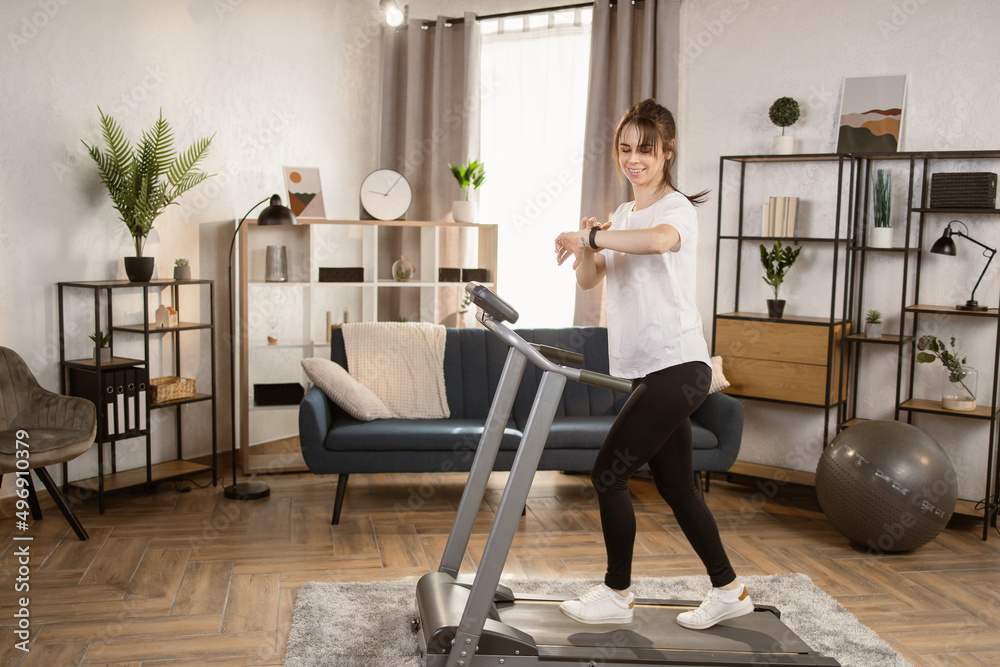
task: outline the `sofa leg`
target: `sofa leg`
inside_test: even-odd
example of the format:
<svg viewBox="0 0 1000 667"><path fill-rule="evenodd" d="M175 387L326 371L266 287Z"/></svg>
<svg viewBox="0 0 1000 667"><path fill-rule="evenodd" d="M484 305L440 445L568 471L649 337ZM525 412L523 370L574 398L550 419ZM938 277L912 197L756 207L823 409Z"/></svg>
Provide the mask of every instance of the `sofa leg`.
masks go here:
<svg viewBox="0 0 1000 667"><path fill-rule="evenodd" d="M709 483L711 472L694 471L694 479L696 486L702 486L705 493L709 492Z"/></svg>
<svg viewBox="0 0 1000 667"><path fill-rule="evenodd" d="M333 512L331 524L334 525L338 525L339 523L341 513L347 485L349 474L340 474L338 478L335 504Z"/></svg>

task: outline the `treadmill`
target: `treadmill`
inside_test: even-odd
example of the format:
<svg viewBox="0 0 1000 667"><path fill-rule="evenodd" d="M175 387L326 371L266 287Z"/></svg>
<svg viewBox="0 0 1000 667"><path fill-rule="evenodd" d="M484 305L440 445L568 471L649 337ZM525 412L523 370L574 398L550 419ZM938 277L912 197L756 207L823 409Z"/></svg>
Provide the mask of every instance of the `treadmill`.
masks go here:
<svg viewBox="0 0 1000 667"><path fill-rule="evenodd" d="M414 629L418 631L424 667L542 666L579 667L655 665L796 665L839 666L838 661L815 652L781 622L779 609L759 604L752 613L723 622L707 630L687 630L676 623L676 614L698 606L700 601L636 599L633 621L627 624L587 625L574 621L560 612L558 596L517 594L498 584L567 378L624 393L632 390L630 381L561 364L582 364L582 354L528 343L504 324L517 322L518 313L492 291L475 281L465 287L479 310L477 320L511 346L438 571L425 574L417 584ZM475 577L459 576L459 571L527 361L544 371Z"/></svg>

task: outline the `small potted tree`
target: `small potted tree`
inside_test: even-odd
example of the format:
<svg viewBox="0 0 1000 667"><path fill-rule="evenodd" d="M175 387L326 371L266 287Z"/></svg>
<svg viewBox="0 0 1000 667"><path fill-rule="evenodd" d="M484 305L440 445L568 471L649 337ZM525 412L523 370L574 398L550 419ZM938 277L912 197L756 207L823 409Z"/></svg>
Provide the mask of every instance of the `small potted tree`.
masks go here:
<svg viewBox="0 0 1000 667"><path fill-rule="evenodd" d="M792 154L794 149L794 138L785 134L785 128L791 126L799 119L800 109L797 101L789 97L780 97L772 104L768 112L771 122L782 129L782 135L773 137L772 144L772 154Z"/></svg>
<svg viewBox="0 0 1000 667"><path fill-rule="evenodd" d="M212 137L200 138L185 151L178 153L173 149L173 134L161 111L158 119L135 146L131 144L117 122L98 108L101 118L102 133L106 146L105 152L83 142L98 167L100 178L107 189L113 204L133 239L136 257L125 257L125 270L131 282L148 282L153 274L154 258L143 256L143 247L155 220L166 207L175 203L178 197L211 175L195 170L210 148Z"/></svg>
<svg viewBox="0 0 1000 667"><path fill-rule="evenodd" d="M864 330L866 338L882 338L882 327L881 312L876 309L871 309L867 312L865 330Z"/></svg>
<svg viewBox="0 0 1000 667"><path fill-rule="evenodd" d="M460 222L475 222L477 217L477 208L475 202L470 199L472 192L479 188L485 180L485 165L476 159L464 165L457 165L449 164L450 169L464 193L464 199L453 201L452 213L454 220Z"/></svg>
<svg viewBox="0 0 1000 667"><path fill-rule="evenodd" d="M770 252L764 244L760 244L760 254L761 262L765 272L764 281L774 289L774 299L767 299L768 317L777 319L782 317L785 304L785 300L779 300L779 289L787 272L794 263L802 249L801 247L793 250L790 246L782 246L781 241L776 240Z"/></svg>

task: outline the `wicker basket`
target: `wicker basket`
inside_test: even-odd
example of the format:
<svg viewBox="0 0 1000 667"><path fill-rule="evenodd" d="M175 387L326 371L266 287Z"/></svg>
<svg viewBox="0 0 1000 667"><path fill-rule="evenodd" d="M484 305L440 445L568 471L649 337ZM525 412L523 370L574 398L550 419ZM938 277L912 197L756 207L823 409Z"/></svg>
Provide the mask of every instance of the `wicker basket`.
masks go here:
<svg viewBox="0 0 1000 667"><path fill-rule="evenodd" d="M997 174L985 172L961 173L942 172L931 174L930 207L935 208L975 208L992 209L996 208Z"/></svg>
<svg viewBox="0 0 1000 667"><path fill-rule="evenodd" d="M149 386L150 402L156 404L191 397L195 395L195 380L170 376L156 378L150 379Z"/></svg>

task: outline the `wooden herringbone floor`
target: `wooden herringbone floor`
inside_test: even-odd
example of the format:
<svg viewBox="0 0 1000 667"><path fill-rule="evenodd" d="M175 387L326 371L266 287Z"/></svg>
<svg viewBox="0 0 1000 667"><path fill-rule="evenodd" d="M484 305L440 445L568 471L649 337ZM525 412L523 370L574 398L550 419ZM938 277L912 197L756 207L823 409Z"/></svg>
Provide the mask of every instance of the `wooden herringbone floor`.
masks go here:
<svg viewBox="0 0 1000 667"><path fill-rule="evenodd" d="M437 566L462 488L464 474L353 476L341 524L330 527L334 479L298 473L267 477L272 493L268 499L246 502L226 500L220 487L194 488L190 483L162 484L155 494L121 492L108 498L108 512L99 516L95 498L87 501L77 510L92 539L80 543L53 506L31 528L30 593L16 593L15 522L8 512L0 522L0 562L2 566L0 664L7 666L148 665L281 665L298 587L309 580L361 580L415 578ZM810 488L791 485L769 487L747 477L732 483L714 478L708 498L739 574L804 573L916 665L1000 665L1000 535L983 543L979 521L959 516L936 541L906 555L871 556L852 549L827 523ZM603 548L595 500L586 475L539 473L506 571L526 577L597 577L603 573ZM639 528L635 575L676 576L704 573L649 481L633 481ZM16 650L12 615L17 597L30 596L31 652ZM499 497L506 475L496 474L466 566L473 569L485 540L486 520Z"/></svg>

